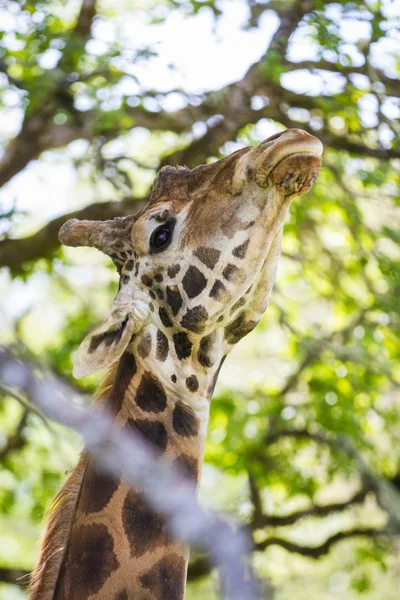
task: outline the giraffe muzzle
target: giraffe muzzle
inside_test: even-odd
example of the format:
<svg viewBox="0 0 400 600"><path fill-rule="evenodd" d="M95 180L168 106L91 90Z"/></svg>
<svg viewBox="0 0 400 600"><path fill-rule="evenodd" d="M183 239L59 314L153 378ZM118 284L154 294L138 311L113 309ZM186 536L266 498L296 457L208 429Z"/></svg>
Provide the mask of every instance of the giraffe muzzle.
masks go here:
<svg viewBox="0 0 400 600"><path fill-rule="evenodd" d="M323 144L317 138L300 129L290 129L272 136L261 143L258 148L261 152L256 169L255 180L260 187L268 187L272 183L281 187L283 177L287 183L290 179L296 182L294 193L304 193L310 189L322 163ZM304 180L304 192L300 182ZM284 191L290 191L287 185Z"/></svg>

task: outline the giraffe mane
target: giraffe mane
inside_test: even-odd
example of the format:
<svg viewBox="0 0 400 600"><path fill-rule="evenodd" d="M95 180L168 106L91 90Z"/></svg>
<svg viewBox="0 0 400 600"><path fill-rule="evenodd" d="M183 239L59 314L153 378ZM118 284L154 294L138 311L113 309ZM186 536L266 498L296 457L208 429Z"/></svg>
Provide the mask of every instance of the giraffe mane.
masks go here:
<svg viewBox="0 0 400 600"><path fill-rule="evenodd" d="M39 556L37 566L31 576L30 589L30 600L53 600L59 575L66 549L84 474L86 469L87 459L87 454L83 452L78 463L46 511L47 526L40 542Z"/></svg>
<svg viewBox="0 0 400 600"><path fill-rule="evenodd" d="M45 515L46 527L40 541L37 565L31 576L30 585L30 600L53 600L58 580L68 543L84 476L88 461L88 454L83 451L77 464L47 509ZM108 370L95 395L95 402L101 404L105 402L113 385L118 365L118 360Z"/></svg>

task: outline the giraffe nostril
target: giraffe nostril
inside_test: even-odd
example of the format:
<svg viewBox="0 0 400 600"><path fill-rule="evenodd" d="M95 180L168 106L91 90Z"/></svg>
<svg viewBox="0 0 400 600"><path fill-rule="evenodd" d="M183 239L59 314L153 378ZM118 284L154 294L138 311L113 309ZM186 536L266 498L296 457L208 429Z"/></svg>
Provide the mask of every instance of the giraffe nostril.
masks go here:
<svg viewBox="0 0 400 600"><path fill-rule="evenodd" d="M261 143L263 144L271 142L277 139L283 135L286 131L286 130L277 133L269 137Z"/></svg>

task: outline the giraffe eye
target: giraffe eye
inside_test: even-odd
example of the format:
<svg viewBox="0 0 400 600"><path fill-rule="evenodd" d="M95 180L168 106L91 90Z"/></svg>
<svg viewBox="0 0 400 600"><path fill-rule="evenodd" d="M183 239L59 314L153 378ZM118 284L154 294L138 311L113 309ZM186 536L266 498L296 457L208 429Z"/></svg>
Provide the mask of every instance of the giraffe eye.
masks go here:
<svg viewBox="0 0 400 600"><path fill-rule="evenodd" d="M151 253L157 253L162 251L166 249L170 244L172 240L172 235L174 227L175 222L165 223L153 231L150 240L150 249Z"/></svg>

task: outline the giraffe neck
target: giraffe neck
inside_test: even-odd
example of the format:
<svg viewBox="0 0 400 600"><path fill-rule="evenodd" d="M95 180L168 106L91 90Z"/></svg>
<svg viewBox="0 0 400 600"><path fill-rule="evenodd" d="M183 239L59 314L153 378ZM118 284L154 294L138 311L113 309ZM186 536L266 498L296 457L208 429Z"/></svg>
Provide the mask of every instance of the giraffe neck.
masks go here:
<svg viewBox="0 0 400 600"><path fill-rule="evenodd" d="M164 521L149 508L139 490L132 490L118 477L111 479L97 472L92 456L87 456L80 493L55 595L55 600L79 600L89 598L93 600L183 600L189 549L169 537ZM106 407L115 417L121 428L134 432L150 443L158 454L179 468L197 487L200 476L209 411L209 400L216 377L217 366L221 361L208 358L216 366L199 369L197 356L200 350L195 348L196 342L185 339L185 344L192 344L192 353L183 360L178 358L179 344L171 348L166 336L153 325L149 325L130 345L120 360L110 392L103 395Z"/></svg>

